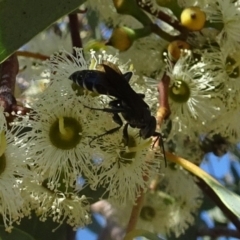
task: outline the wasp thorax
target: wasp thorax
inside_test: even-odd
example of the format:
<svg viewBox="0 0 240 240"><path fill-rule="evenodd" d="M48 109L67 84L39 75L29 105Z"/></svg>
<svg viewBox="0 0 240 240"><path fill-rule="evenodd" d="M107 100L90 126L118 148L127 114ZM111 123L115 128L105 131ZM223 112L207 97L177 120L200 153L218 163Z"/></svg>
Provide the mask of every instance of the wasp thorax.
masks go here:
<svg viewBox="0 0 240 240"><path fill-rule="evenodd" d="M82 127L80 123L75 119L71 117L60 117L50 126L49 136L51 143L56 147L65 150L71 149L75 147L80 141L82 137L81 135L82 129Z"/></svg>
<svg viewBox="0 0 240 240"><path fill-rule="evenodd" d="M5 154L2 154L0 157L0 173L1 175L4 171L6 167L6 159Z"/></svg>
<svg viewBox="0 0 240 240"><path fill-rule="evenodd" d="M239 76L239 64L235 59L231 57L227 57L226 62L226 71L229 77L234 78L240 77Z"/></svg>
<svg viewBox="0 0 240 240"><path fill-rule="evenodd" d="M140 213L140 216L143 220L147 221L151 221L155 218L156 214L155 209L153 207L149 206L143 206Z"/></svg>
<svg viewBox="0 0 240 240"><path fill-rule="evenodd" d="M188 101L190 97L190 90L189 85L185 82L181 80L176 80L169 89L169 95L172 100L179 103L183 103Z"/></svg>

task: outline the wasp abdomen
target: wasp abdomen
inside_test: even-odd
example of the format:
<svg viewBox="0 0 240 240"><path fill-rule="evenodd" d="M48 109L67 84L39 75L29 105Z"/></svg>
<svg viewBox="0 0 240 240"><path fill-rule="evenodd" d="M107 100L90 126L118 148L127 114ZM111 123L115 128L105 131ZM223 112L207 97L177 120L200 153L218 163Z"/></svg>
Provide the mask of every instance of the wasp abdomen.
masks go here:
<svg viewBox="0 0 240 240"><path fill-rule="evenodd" d="M71 80L75 83L83 88L88 90L94 92L101 94L108 94L107 90L104 86L103 80L104 82L105 73L100 71L92 70L81 70L83 71L78 71L73 73L69 78Z"/></svg>

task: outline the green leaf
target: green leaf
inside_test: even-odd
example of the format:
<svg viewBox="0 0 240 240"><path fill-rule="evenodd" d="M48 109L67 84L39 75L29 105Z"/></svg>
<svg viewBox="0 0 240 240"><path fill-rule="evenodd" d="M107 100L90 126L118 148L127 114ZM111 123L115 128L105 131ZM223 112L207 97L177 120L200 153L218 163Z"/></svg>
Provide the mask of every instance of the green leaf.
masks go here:
<svg viewBox="0 0 240 240"><path fill-rule="evenodd" d="M14 52L40 32L47 28L53 23L63 16L70 13L81 5L85 0L29 0L2 0L0 3L0 63L3 61Z"/></svg>
<svg viewBox="0 0 240 240"><path fill-rule="evenodd" d="M12 228L14 229L9 233L5 231L5 227L2 225L0 225L0 240L2 239L3 240L17 240L15 239L20 240L34 240L34 238L32 236L25 232L20 230L21 229L16 228Z"/></svg>
<svg viewBox="0 0 240 240"><path fill-rule="evenodd" d="M236 216L240 219L240 207L239 209L240 203L240 198L239 196L222 185L216 180L211 176L200 168L194 164L182 158L176 156L170 153L166 153L166 156L168 160L176 163L182 166L182 167L196 176L206 183L218 197L225 206L229 210Z"/></svg>
<svg viewBox="0 0 240 240"><path fill-rule="evenodd" d="M238 195L224 187L224 186L215 181L212 181L212 179L204 177L206 178L202 179L207 183L218 196L221 200L224 205L230 210L239 218L240 218L240 207L239 209L240 203L240 198Z"/></svg>
<svg viewBox="0 0 240 240"><path fill-rule="evenodd" d="M136 229L132 231L127 234L124 238L124 240L132 240L133 238L141 236L146 238L150 240L163 240L163 239L159 237L155 234L145 230L140 229Z"/></svg>

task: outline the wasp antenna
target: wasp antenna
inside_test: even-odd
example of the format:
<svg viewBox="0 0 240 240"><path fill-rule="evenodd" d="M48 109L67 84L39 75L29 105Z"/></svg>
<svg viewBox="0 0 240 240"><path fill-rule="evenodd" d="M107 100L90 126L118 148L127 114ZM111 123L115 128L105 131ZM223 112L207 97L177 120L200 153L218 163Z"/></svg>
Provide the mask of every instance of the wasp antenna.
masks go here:
<svg viewBox="0 0 240 240"><path fill-rule="evenodd" d="M159 140L159 146L161 147L162 151L164 157L165 167L167 167L167 161L165 151L163 139L163 137L160 133L154 132L156 133L152 136L156 136L156 139L153 144L152 147L153 148L158 140Z"/></svg>
<svg viewBox="0 0 240 240"><path fill-rule="evenodd" d="M165 151L163 138L160 134L159 139L160 137L160 145L162 149L162 152L164 157L165 167L167 167L167 161Z"/></svg>

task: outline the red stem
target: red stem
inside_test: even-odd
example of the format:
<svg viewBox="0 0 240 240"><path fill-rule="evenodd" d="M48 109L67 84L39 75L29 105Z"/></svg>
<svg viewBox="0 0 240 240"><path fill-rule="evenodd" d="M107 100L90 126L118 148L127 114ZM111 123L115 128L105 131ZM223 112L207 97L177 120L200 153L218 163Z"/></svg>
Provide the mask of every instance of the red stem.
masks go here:
<svg viewBox="0 0 240 240"><path fill-rule="evenodd" d="M81 37L80 38L79 21L78 16L75 12L74 14L69 14L68 16L69 20L70 34L71 32L72 46L75 47L81 48L83 47Z"/></svg>
<svg viewBox="0 0 240 240"><path fill-rule="evenodd" d="M139 197L137 198L136 203L133 207L132 210L130 218L127 226L126 233L128 233L134 230L137 224L138 219L141 211L144 200L144 195L145 197L144 191L142 190Z"/></svg>
<svg viewBox="0 0 240 240"><path fill-rule="evenodd" d="M4 112L6 112L10 113L6 118L8 123L13 121L13 120L16 116L11 114L11 112L15 112L19 115L25 115L30 112L31 109L23 107L24 106L18 106L16 100L14 96L14 92L16 79L17 72L18 74L19 66L16 52L15 53L11 56L5 61L0 65L0 105L4 108Z"/></svg>
<svg viewBox="0 0 240 240"><path fill-rule="evenodd" d="M14 93L16 77L17 74L19 69L19 66L16 54L14 54L11 56L5 61L0 65L0 104L4 109L5 112L11 112L12 104L16 104L16 100L13 95Z"/></svg>
<svg viewBox="0 0 240 240"><path fill-rule="evenodd" d="M35 53L27 51L18 51L16 52L17 56L20 56L30 58L38 59L44 61L49 59L50 58L49 56L38 53Z"/></svg>
<svg viewBox="0 0 240 240"><path fill-rule="evenodd" d="M159 99L159 104L160 106L157 113L157 121L159 126L161 126L162 122L170 116L171 112L168 100L168 92L170 81L169 75L168 77L166 74L165 72L161 80L158 85Z"/></svg>

